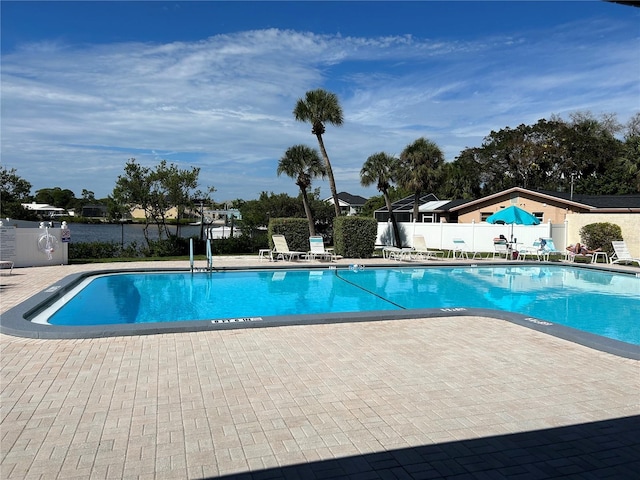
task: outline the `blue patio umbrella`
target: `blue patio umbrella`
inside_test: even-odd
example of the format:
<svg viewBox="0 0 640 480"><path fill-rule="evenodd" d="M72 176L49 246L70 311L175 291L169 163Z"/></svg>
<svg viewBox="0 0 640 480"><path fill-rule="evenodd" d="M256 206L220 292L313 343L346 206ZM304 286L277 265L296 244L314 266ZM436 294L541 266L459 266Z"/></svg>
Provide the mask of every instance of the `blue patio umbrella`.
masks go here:
<svg viewBox="0 0 640 480"><path fill-rule="evenodd" d="M487 222L493 224L511 224L511 240L513 240L513 224L524 225L538 225L541 221L532 214L514 205L497 212L486 219Z"/></svg>

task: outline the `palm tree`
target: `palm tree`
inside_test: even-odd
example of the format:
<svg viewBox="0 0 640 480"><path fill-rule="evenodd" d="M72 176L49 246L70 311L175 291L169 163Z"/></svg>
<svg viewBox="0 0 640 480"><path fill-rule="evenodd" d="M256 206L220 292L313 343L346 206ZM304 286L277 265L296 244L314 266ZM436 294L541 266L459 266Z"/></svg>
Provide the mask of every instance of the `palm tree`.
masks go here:
<svg viewBox="0 0 640 480"><path fill-rule="evenodd" d="M378 191L382 193L389 213L394 235L395 246L401 247L401 240L395 216L393 212L389 193L389 189L394 179L394 174L397 168L396 164L398 160L394 157L383 152L379 152L368 157L363 166L360 173L362 186L369 186L376 182Z"/></svg>
<svg viewBox="0 0 640 480"><path fill-rule="evenodd" d="M327 173L334 203L336 216L340 216L340 207L333 173L330 161L324 145L322 136L325 132L325 125L327 122L336 126L341 126L343 122L343 115L342 110L336 95L322 89L318 89L306 92L305 98L298 100L293 111L294 116L297 121L312 123L312 134L316 135Z"/></svg>
<svg viewBox="0 0 640 480"><path fill-rule="evenodd" d="M415 222L419 217L419 199L423 191L434 191L440 176L440 169L444 161L444 155L438 146L433 142L421 137L404 149L400 156L400 160L398 163L398 169L395 174L396 181L402 187L414 192L413 218Z"/></svg>
<svg viewBox="0 0 640 480"><path fill-rule="evenodd" d="M278 177L283 173L294 179L296 184L300 189L304 208L309 224L310 237L315 235L315 226L307 194L307 190L311 185L313 177L326 177L326 170L316 150L304 145L296 145L287 149L284 155L279 162L277 171Z"/></svg>

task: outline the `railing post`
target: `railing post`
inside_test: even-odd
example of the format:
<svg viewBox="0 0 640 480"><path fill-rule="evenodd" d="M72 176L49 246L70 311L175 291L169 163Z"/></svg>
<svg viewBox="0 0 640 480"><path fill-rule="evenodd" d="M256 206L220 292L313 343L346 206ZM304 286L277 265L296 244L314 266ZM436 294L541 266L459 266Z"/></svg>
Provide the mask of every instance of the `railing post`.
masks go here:
<svg viewBox="0 0 640 480"><path fill-rule="evenodd" d="M212 254L211 250L211 246L210 239L207 239L206 247L207 267L210 271L213 267Z"/></svg>
<svg viewBox="0 0 640 480"><path fill-rule="evenodd" d="M194 261L193 242L193 238L190 238L190 268L192 273L193 273L194 265Z"/></svg>

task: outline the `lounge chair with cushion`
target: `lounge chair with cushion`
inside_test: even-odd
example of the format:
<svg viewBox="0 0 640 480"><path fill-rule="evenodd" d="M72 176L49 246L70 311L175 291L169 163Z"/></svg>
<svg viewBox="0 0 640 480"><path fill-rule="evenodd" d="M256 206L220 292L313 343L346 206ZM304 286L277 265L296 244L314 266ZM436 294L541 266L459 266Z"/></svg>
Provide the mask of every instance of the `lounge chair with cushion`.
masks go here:
<svg viewBox="0 0 640 480"><path fill-rule="evenodd" d="M555 255L560 256L564 255L564 252L557 250L555 246L553 238L541 238L541 253L544 259L549 262L551 255Z"/></svg>
<svg viewBox="0 0 640 480"><path fill-rule="evenodd" d="M272 239L274 244L273 254L275 254L275 258L278 259L282 258L284 260L292 260L295 258L299 258L305 254L305 252L295 251L291 251L288 246L286 239L283 235L272 235Z"/></svg>
<svg viewBox="0 0 640 480"><path fill-rule="evenodd" d="M611 257L611 264L630 263L637 263L640 267L640 258L634 258L629 251L628 247L624 241L612 241L612 245L614 249L615 253Z"/></svg>
<svg viewBox="0 0 640 480"><path fill-rule="evenodd" d="M593 255L590 253L584 253L578 252L574 250L575 246L571 244L567 249L565 253L566 257L565 258L567 261L572 262L591 263L593 259Z"/></svg>
<svg viewBox="0 0 640 480"><path fill-rule="evenodd" d="M431 258L438 258L438 255L443 255L443 252L436 250L432 250L427 247L425 237L422 235L413 235L413 248L412 255L418 258L422 258L426 259Z"/></svg>
<svg viewBox="0 0 640 480"><path fill-rule="evenodd" d="M310 249L307 255L307 260L316 259L325 259L331 261L337 258L332 249L325 249L324 245L324 241L323 237L319 236L310 236L309 239Z"/></svg>

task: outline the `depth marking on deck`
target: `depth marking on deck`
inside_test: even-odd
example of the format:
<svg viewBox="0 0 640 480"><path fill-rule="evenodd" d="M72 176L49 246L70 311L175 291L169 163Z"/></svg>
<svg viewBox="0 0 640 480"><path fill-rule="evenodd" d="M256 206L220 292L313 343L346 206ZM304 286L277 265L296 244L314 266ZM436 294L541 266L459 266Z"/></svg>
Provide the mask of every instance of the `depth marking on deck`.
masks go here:
<svg viewBox="0 0 640 480"><path fill-rule="evenodd" d="M553 325L553 323L536 319L535 318L527 317L525 320L535 324L547 326L549 326Z"/></svg>
<svg viewBox="0 0 640 480"><path fill-rule="evenodd" d="M239 318L221 319L211 320L211 323L217 324L218 323L235 323L248 322L263 321L262 317L242 317L244 318Z"/></svg>

